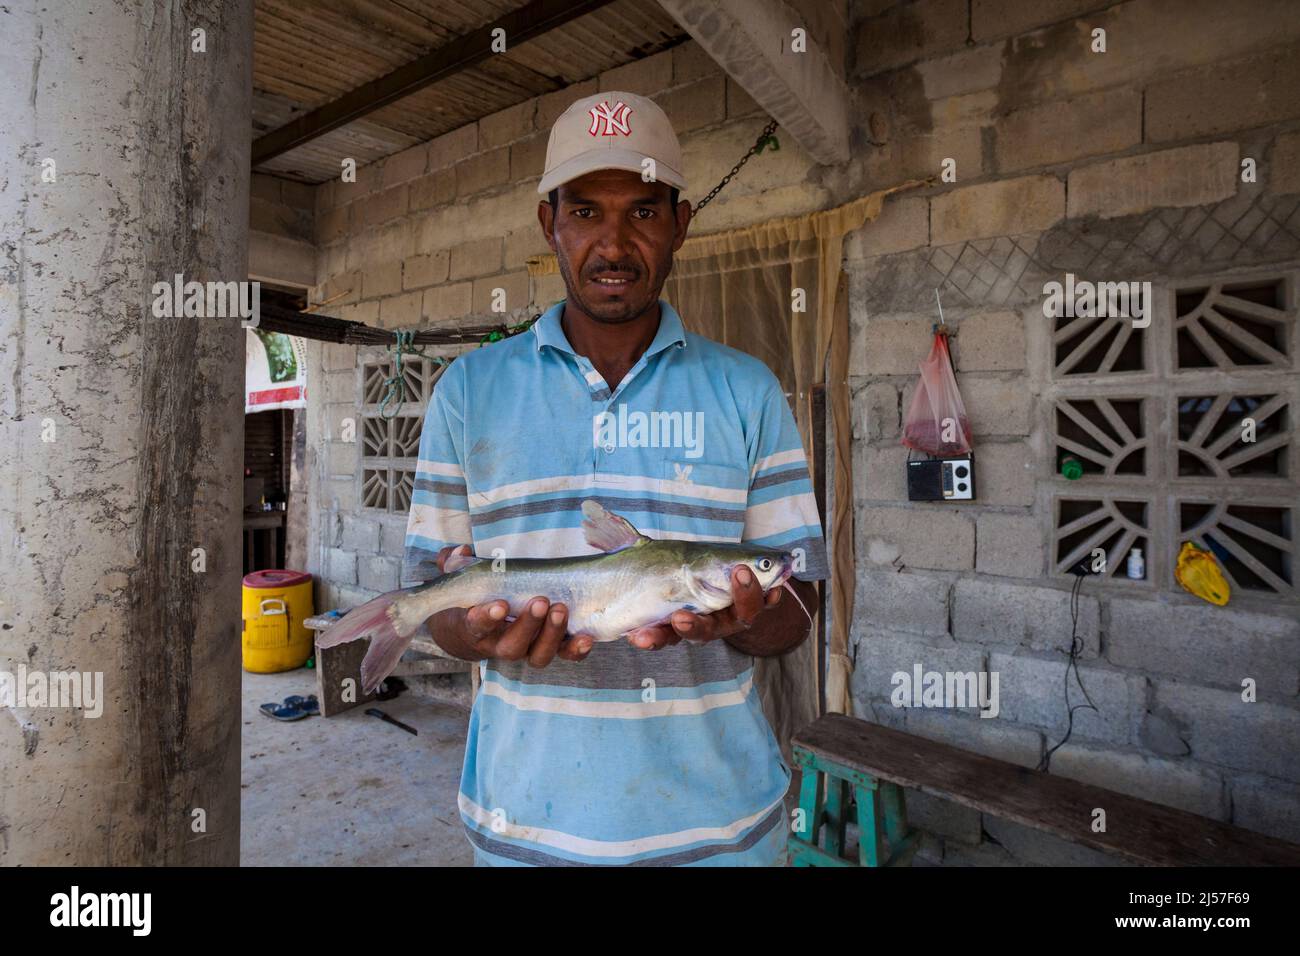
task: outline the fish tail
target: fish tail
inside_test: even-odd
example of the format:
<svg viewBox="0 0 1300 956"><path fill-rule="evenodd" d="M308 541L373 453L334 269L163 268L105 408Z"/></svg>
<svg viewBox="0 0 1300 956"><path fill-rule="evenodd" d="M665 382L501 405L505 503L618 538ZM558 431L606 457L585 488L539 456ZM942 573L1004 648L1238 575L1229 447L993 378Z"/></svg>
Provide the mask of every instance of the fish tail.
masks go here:
<svg viewBox="0 0 1300 956"><path fill-rule="evenodd" d="M415 635L419 622L413 626L394 613L394 604L409 593L409 588L382 595L348 612L343 618L320 633L316 640L316 647L322 650L369 636L369 646L361 664L362 691L371 694L393 670Z"/></svg>

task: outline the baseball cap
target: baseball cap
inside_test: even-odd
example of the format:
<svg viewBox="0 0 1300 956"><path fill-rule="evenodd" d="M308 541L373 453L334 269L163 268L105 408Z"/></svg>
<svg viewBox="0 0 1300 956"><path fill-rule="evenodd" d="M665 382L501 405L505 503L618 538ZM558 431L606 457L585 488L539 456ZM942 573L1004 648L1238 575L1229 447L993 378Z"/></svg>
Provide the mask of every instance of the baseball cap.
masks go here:
<svg viewBox="0 0 1300 956"><path fill-rule="evenodd" d="M653 177L681 190L686 190L681 148L670 121L659 106L647 98L627 92L607 91L583 98L570 105L553 124L548 143L544 173L538 187L538 193L546 194L566 182L600 169L620 169L643 174L650 166L644 165L646 158L653 159Z"/></svg>

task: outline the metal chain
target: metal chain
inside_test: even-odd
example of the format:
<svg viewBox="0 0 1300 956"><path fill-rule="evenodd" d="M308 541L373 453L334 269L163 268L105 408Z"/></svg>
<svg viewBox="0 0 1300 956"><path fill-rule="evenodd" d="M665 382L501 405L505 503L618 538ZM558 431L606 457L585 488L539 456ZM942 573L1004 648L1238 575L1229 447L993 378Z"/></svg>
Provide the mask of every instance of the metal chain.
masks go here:
<svg viewBox="0 0 1300 956"><path fill-rule="evenodd" d="M778 123L774 120L767 124L747 153L740 160L702 200L694 206L693 213L697 213L707 205L729 182L750 159L764 148L770 144L774 150L779 149L779 143L774 135Z"/></svg>

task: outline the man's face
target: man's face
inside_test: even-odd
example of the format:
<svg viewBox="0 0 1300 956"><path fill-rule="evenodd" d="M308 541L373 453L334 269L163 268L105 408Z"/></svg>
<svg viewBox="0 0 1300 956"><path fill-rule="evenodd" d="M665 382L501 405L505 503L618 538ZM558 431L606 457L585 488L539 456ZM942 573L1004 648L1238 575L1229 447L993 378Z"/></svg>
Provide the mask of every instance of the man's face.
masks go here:
<svg viewBox="0 0 1300 956"><path fill-rule="evenodd" d="M645 183L639 174L621 170L599 170L559 186L557 210L545 202L539 204L539 219L548 242L556 255L570 301L598 322L619 323L637 318L655 305L672 265L672 254L684 241L691 211L686 201L671 207L669 185L659 182Z"/></svg>

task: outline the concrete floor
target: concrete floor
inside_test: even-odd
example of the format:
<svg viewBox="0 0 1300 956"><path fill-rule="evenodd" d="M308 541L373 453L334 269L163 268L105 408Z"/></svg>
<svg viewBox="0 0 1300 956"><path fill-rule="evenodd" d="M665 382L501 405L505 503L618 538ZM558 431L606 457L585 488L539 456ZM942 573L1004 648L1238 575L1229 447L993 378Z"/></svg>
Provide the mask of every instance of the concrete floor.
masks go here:
<svg viewBox="0 0 1300 956"><path fill-rule="evenodd" d="M241 864L245 866L280 865L387 865L470 866L474 858L455 807L469 713L408 692L396 699L372 704L419 731L418 737L364 713L364 706L328 719L317 716L291 722L276 721L258 712L259 705L295 694L305 696L316 692L315 671L303 669L271 675L244 674L242 693L242 775Z"/></svg>
<svg viewBox="0 0 1300 956"><path fill-rule="evenodd" d="M417 737L364 713L364 706L332 718L311 717L292 722L277 721L260 714L259 704L317 692L315 671L303 669L271 675L243 673L242 700L241 866L302 865L472 866L473 855L455 807L468 723L468 711L407 691L396 699L372 704L419 731ZM788 814L798 803L799 775L796 770L786 800Z"/></svg>

